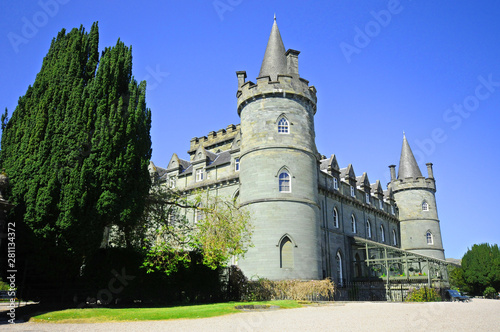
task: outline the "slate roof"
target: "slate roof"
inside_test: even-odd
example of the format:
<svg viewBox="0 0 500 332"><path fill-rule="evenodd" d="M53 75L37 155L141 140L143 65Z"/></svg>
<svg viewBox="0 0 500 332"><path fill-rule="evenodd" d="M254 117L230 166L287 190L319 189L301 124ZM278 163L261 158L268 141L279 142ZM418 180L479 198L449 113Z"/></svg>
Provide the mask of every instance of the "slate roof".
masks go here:
<svg viewBox="0 0 500 332"><path fill-rule="evenodd" d="M420 170L410 147L405 135L404 135L403 139L403 143L400 160L398 172L398 179L413 178L422 177L422 174Z"/></svg>
<svg viewBox="0 0 500 332"><path fill-rule="evenodd" d="M266 76L270 76L272 81L277 81L277 74L287 74L287 61L285 53L285 49L276 21L276 17L274 17L274 21L270 35L261 67L259 77Z"/></svg>
<svg viewBox="0 0 500 332"><path fill-rule="evenodd" d="M208 168L206 169L229 163L231 162L231 155L230 151L224 151L215 156L217 157L215 159L212 163L212 164L205 168Z"/></svg>

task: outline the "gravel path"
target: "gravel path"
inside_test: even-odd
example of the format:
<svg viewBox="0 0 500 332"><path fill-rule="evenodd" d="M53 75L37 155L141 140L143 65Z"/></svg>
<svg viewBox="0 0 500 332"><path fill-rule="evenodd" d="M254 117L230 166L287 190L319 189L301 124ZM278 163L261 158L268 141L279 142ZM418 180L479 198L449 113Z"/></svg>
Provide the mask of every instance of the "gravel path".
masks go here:
<svg viewBox="0 0 500 332"><path fill-rule="evenodd" d="M337 302L332 304L294 309L252 312L244 312L231 315L201 319L161 321L84 324L70 324L26 323L0 326L0 330L17 331L99 331L112 332L145 331L149 332L158 331L318 331L406 331L410 329L416 331L500 331L500 300L475 299L469 303L446 302L436 303L395 303L373 302Z"/></svg>

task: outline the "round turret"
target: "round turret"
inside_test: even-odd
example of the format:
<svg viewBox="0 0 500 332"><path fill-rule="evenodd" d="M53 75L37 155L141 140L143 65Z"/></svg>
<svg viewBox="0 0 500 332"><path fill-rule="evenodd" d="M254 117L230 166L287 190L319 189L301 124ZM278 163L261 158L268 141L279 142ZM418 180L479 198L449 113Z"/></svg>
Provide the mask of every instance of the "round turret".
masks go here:
<svg viewBox="0 0 500 332"><path fill-rule="evenodd" d="M314 117L316 110L316 90L298 75L298 52L291 50L285 52L276 22L274 23L257 83L245 82L246 72L238 72L238 113L241 119L240 190L240 204L250 210L255 231L252 238L253 246L239 263L244 273L249 277L263 277L271 279L322 279L319 249L319 212L317 178L318 155L315 144Z"/></svg>

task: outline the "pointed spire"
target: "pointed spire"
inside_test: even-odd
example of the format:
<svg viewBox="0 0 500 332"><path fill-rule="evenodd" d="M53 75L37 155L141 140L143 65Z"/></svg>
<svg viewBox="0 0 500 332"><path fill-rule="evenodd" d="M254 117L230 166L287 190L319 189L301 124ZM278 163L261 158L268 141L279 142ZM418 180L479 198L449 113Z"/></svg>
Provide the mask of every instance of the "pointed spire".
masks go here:
<svg viewBox="0 0 500 332"><path fill-rule="evenodd" d="M271 76L271 80L277 80L277 74L287 74L287 60L285 54L285 49L276 21L276 16L274 16L274 21L271 32L266 49L263 61L260 70L259 77L266 76Z"/></svg>
<svg viewBox="0 0 500 332"><path fill-rule="evenodd" d="M412 178L423 177L411 149L404 133L403 134L403 143L400 160L398 174L398 179Z"/></svg>

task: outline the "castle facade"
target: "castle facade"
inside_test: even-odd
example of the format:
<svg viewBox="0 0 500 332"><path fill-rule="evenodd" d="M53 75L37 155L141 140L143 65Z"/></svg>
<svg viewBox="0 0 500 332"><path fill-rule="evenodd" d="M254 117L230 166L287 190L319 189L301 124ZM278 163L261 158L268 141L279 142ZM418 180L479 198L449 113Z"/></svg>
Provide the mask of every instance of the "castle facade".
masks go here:
<svg viewBox="0 0 500 332"><path fill-rule="evenodd" d="M298 51L285 49L275 19L260 71L255 83L246 79L246 72L238 71L237 110L242 122L191 140L189 150L189 160L184 160L174 154L166 168L150 165L150 172L165 185L186 195L200 189L236 200L250 211L254 228L253 245L243 259L238 259L237 264L248 278L263 277L271 279L322 279L330 276L339 286L348 281L375 276L380 265L389 275L389 271L423 271L422 262L442 262L444 258L435 194L436 188L431 163L427 164L427 178L422 175L408 143L404 136L398 172L394 165L390 165L391 181L384 190L379 180L371 182L366 173L356 174L351 164L341 169L334 154L327 158L318 153L315 142L314 116L317 110L316 88L299 75ZM184 211L184 215L193 223L202 216L193 209ZM409 261L389 261L388 257L408 257L409 253L420 259ZM426 271L431 272L429 263Z"/></svg>

